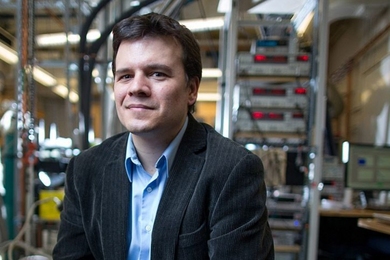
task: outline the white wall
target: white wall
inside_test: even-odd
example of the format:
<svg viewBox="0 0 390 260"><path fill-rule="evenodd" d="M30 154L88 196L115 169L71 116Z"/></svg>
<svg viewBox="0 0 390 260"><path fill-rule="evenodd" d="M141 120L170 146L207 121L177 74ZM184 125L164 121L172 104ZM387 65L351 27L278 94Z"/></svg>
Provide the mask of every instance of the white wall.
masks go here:
<svg viewBox="0 0 390 260"><path fill-rule="evenodd" d="M390 29L384 30L390 23L390 10L376 20L372 20L367 23L367 20L359 19L350 20L348 24L348 28L332 47L329 50L329 75L333 75L337 71L343 75L336 84L336 88L343 97L344 101L344 105L348 105L348 99L350 98L350 106L344 106L344 112L338 119L341 125L348 123L347 116L349 115L349 125L340 127L338 132L342 138L347 139L352 142L382 145L390 145ZM354 59L351 67L346 66L348 60ZM386 31L379 39L375 39L382 31ZM352 89L348 97L348 88Z"/></svg>

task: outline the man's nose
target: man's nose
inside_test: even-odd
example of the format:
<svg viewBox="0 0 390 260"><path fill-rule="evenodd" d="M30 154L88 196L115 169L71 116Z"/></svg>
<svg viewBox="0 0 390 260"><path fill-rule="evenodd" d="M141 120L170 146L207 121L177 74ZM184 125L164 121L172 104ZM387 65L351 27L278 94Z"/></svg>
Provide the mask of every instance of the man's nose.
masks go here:
<svg viewBox="0 0 390 260"><path fill-rule="evenodd" d="M136 74L130 84L129 89L129 95L137 95L137 96L141 95L146 96L150 95L150 88L149 83L150 83L147 77L143 74Z"/></svg>

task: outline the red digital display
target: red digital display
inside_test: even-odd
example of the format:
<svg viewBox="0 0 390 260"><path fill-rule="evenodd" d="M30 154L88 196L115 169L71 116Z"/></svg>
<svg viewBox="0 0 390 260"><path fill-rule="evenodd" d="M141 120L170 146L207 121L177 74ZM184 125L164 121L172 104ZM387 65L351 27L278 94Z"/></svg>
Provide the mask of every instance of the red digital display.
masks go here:
<svg viewBox="0 0 390 260"><path fill-rule="evenodd" d="M296 88L295 88L294 92L296 93L294 94L301 95L305 95L307 93L307 89L303 87L298 87Z"/></svg>
<svg viewBox="0 0 390 260"><path fill-rule="evenodd" d="M267 60L267 56L265 55L255 55L254 57L254 61L255 63L259 63L266 62Z"/></svg>
<svg viewBox="0 0 390 260"><path fill-rule="evenodd" d="M252 114L252 118L255 120L283 120L284 118L284 114L282 113L271 112L253 111Z"/></svg>
<svg viewBox="0 0 390 260"><path fill-rule="evenodd" d="M284 118L284 114L282 113L277 113L271 112L269 113L268 114L268 118L272 120L283 120Z"/></svg>
<svg viewBox="0 0 390 260"><path fill-rule="evenodd" d="M271 92L272 95L285 96L286 94L286 89L272 89Z"/></svg>
<svg viewBox="0 0 390 260"><path fill-rule="evenodd" d="M300 119L304 118L304 114L300 112L296 112L292 114L292 117L295 119Z"/></svg>
<svg viewBox="0 0 390 260"><path fill-rule="evenodd" d="M265 113L259 111L256 111L252 112L252 118L256 120L264 119L265 117Z"/></svg>
<svg viewBox="0 0 390 260"><path fill-rule="evenodd" d="M288 57L286 56L281 55L271 56L256 54L258 55L254 55L254 62L257 63L287 63L288 61Z"/></svg>
<svg viewBox="0 0 390 260"><path fill-rule="evenodd" d="M308 62L310 58L309 55L298 55L296 59L296 61L304 62Z"/></svg>
<svg viewBox="0 0 390 260"><path fill-rule="evenodd" d="M253 88L252 90L252 94L255 95L259 95L259 96L263 95L267 95L267 89L263 88Z"/></svg>

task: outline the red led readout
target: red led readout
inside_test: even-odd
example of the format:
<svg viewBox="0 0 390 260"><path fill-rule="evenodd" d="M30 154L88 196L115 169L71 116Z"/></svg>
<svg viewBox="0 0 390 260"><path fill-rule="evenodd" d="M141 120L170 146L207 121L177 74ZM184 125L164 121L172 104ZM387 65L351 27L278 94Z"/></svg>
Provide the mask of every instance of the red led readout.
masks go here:
<svg viewBox="0 0 390 260"><path fill-rule="evenodd" d="M284 118L284 114L282 113L271 112L253 111L252 114L252 118L255 120L283 120Z"/></svg>
<svg viewBox="0 0 390 260"><path fill-rule="evenodd" d="M266 62L267 60L267 56L265 55L254 55L254 61L255 63L259 63Z"/></svg>
<svg viewBox="0 0 390 260"><path fill-rule="evenodd" d="M294 92L296 93L294 94L301 95L305 95L307 93L307 89L303 87L298 87L296 88L295 88Z"/></svg>
<svg viewBox="0 0 390 260"><path fill-rule="evenodd" d="M304 114L300 112L296 112L292 114L292 117L295 119L300 119L304 118Z"/></svg>
<svg viewBox="0 0 390 260"><path fill-rule="evenodd" d="M254 55L254 62L257 63L287 63L288 61L288 57L286 56L278 55L274 56L270 56L258 54L256 55Z"/></svg>
<svg viewBox="0 0 390 260"><path fill-rule="evenodd" d="M298 55L296 59L297 61L304 62L308 62L310 57L308 56L310 55Z"/></svg>
<svg viewBox="0 0 390 260"><path fill-rule="evenodd" d="M265 117L265 113L259 111L256 111L252 112L252 118L256 120L264 119Z"/></svg>
<svg viewBox="0 0 390 260"><path fill-rule="evenodd" d="M271 120L283 120L284 118L284 114L282 113L277 113L271 112L269 113L268 114L268 118Z"/></svg>

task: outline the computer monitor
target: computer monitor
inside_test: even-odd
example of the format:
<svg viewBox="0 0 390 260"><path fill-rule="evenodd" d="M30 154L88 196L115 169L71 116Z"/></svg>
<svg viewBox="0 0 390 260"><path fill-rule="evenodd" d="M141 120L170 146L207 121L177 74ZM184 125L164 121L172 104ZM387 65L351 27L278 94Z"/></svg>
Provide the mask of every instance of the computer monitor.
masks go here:
<svg viewBox="0 0 390 260"><path fill-rule="evenodd" d="M346 165L346 174L345 183L347 187L357 190L390 190L390 147L380 147L372 145L363 144L349 143L349 149L343 149L343 161Z"/></svg>

